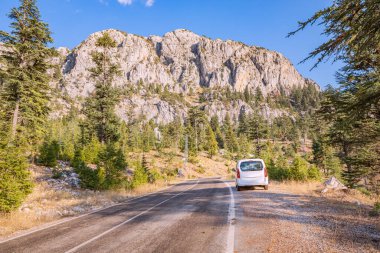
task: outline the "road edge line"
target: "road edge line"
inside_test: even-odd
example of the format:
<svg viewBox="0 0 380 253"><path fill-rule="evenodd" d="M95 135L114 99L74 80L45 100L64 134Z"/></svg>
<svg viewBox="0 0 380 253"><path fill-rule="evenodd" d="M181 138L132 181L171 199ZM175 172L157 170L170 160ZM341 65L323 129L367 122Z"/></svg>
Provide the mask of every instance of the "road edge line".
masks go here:
<svg viewBox="0 0 380 253"><path fill-rule="evenodd" d="M236 219L235 204L235 200L233 192L231 185L227 182L223 180L224 183L228 186L230 194L230 201L228 215L228 222L229 226L227 236L227 245L226 252L228 253L232 253L234 252L235 236L235 225Z"/></svg>

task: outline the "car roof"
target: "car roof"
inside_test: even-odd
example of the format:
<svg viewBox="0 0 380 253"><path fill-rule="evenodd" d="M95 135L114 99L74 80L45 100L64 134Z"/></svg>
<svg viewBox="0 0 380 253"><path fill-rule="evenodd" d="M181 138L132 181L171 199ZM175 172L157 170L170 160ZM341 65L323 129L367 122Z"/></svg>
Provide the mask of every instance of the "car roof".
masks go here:
<svg viewBox="0 0 380 253"><path fill-rule="evenodd" d="M249 161L259 161L264 162L263 159L256 158L254 159L244 159L238 160L238 163Z"/></svg>

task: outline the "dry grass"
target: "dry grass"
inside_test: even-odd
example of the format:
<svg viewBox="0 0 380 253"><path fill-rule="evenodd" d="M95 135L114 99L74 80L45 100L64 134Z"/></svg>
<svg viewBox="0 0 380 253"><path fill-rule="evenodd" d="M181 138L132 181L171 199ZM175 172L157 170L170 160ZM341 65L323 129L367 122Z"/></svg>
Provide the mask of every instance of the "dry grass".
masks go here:
<svg viewBox="0 0 380 253"><path fill-rule="evenodd" d="M199 153L198 158L189 158L185 168L184 169L183 153L170 149L166 149L160 152L152 151L144 154L151 169L164 170L168 168L175 169L181 169L186 179L205 177L210 177L219 176L225 178L229 176L230 172L227 170L235 166L235 162L224 158L218 155L211 158L204 152ZM141 159L141 153L132 153L129 157L133 160L137 160Z"/></svg>
<svg viewBox="0 0 380 253"><path fill-rule="evenodd" d="M319 182L303 182L289 181L279 182L275 181L271 181L270 184L275 186L278 190L296 194L302 194L313 195L317 194L318 188L319 190L322 186L323 185Z"/></svg>
<svg viewBox="0 0 380 253"><path fill-rule="evenodd" d="M357 190L341 191L335 191L331 190L326 193L322 194L321 192L324 188L323 183L319 182L300 182L292 181L278 182L272 181L271 184L275 186L277 190L301 195L305 195L317 197L321 197L332 200L337 201L348 202L357 204L361 205L365 205L374 206L375 202L379 201L378 197L374 196L369 196L364 194Z"/></svg>

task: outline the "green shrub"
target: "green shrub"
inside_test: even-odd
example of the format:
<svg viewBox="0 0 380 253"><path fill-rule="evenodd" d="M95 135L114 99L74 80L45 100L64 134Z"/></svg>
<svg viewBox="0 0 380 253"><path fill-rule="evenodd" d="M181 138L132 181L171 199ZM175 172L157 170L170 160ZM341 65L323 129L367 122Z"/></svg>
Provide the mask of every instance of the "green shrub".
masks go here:
<svg viewBox="0 0 380 253"><path fill-rule="evenodd" d="M85 162L84 161L82 149L78 147L76 147L73 160L72 159L71 166L75 167L75 172L79 175L80 183L81 187L87 189L96 189L98 184L98 179L96 174L95 171L87 167Z"/></svg>
<svg viewBox="0 0 380 253"><path fill-rule="evenodd" d="M371 215L369 216L376 216L374 217L380 216L380 202L376 202L374 205L373 209L371 210L369 214Z"/></svg>
<svg viewBox="0 0 380 253"><path fill-rule="evenodd" d="M188 161L190 163L195 164L199 163L199 159L195 156L189 156Z"/></svg>
<svg viewBox="0 0 380 253"><path fill-rule="evenodd" d="M90 142L83 147L83 158L85 162L91 164L95 164L97 160L99 154L102 148L102 146L98 139L96 138L92 138Z"/></svg>
<svg viewBox="0 0 380 253"><path fill-rule="evenodd" d="M58 166L57 165L57 159L59 158L60 152L60 146L58 142L54 140L54 141L49 142L45 141L42 146L40 150L40 155L38 161L41 164L45 166L52 167Z"/></svg>
<svg viewBox="0 0 380 253"><path fill-rule="evenodd" d="M14 147L0 147L0 212L9 212L19 207L27 196L32 191L33 185L31 180L29 171L27 169L28 165L27 160L22 154L24 154L18 148Z"/></svg>
<svg viewBox="0 0 380 253"><path fill-rule="evenodd" d="M280 167L279 167L275 165L270 165L268 166L267 166L269 178L275 180L281 181L290 179L290 172L288 168Z"/></svg>
<svg viewBox="0 0 380 253"><path fill-rule="evenodd" d="M297 181L306 181L308 178L308 162L304 159L301 157L297 155L294 159L292 164L290 168L290 179Z"/></svg>
<svg viewBox="0 0 380 253"><path fill-rule="evenodd" d="M204 167L202 166L200 166L196 168L195 171L200 174L204 174L206 171Z"/></svg>
<svg viewBox="0 0 380 253"><path fill-rule="evenodd" d="M141 185L148 183L149 178L148 177L147 171L145 170L141 164L139 164L136 168L134 172L133 178L132 181L132 188L135 188Z"/></svg>
<svg viewBox="0 0 380 253"><path fill-rule="evenodd" d="M154 183L158 180L162 178L162 177L158 170L154 169L150 169L152 170L149 170L148 175L148 182L150 183Z"/></svg>
<svg viewBox="0 0 380 253"><path fill-rule="evenodd" d="M311 165L308 170L308 180L321 180L322 176L320 171L316 165Z"/></svg>
<svg viewBox="0 0 380 253"><path fill-rule="evenodd" d="M290 172L289 167L287 163L287 159L285 157L281 156L280 156L274 161L273 159L269 159L269 162L265 163L267 164L268 174L270 179L281 181L290 179Z"/></svg>
<svg viewBox="0 0 380 253"><path fill-rule="evenodd" d="M363 187L358 187L357 190L363 194L367 196L371 196L371 192L367 189Z"/></svg>
<svg viewBox="0 0 380 253"><path fill-rule="evenodd" d="M99 179L97 171L90 168L86 166L84 162L82 162L75 168L75 172L79 175L80 183L81 187L86 189L90 189L94 190L99 189Z"/></svg>
<svg viewBox="0 0 380 253"><path fill-rule="evenodd" d="M106 190L120 188L122 187L125 180L123 172L127 166L124 155L121 149L117 149L113 144L108 144L99 154L97 160L98 188Z"/></svg>
<svg viewBox="0 0 380 253"><path fill-rule="evenodd" d="M168 168L163 171L163 176L167 179L173 178L177 176L178 174L179 169L178 168L174 169L170 169Z"/></svg>

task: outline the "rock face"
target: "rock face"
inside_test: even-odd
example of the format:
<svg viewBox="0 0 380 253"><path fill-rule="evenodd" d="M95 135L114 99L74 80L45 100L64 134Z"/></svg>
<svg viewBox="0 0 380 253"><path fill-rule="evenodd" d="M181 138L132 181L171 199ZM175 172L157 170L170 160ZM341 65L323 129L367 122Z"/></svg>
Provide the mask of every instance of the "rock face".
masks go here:
<svg viewBox="0 0 380 253"><path fill-rule="evenodd" d="M90 53L96 50L95 42L104 32L108 32L112 38L116 40L118 47L112 51L114 61L120 64L122 75L115 81L115 85L122 87L139 83L148 84L158 84L167 86L172 92L181 93L186 92L191 88L207 87L211 88L228 86L237 91L244 91L246 87L254 92L258 86L264 95L271 94L278 94L282 88L287 94L292 87L302 87L311 81L302 77L288 60L279 53L233 41L212 40L182 29L167 33L162 37L157 36L143 37L111 29L95 33L90 36L70 53L67 49L61 48L60 53L65 59L62 67L63 81L63 88L71 98L87 96L94 88L94 84L91 80L89 70L93 65Z"/></svg>
<svg viewBox="0 0 380 253"><path fill-rule="evenodd" d="M133 119L142 118L147 121L153 120L158 124L166 124L175 120L176 119L184 119L187 114L187 110L182 106L178 104L174 105L162 100L158 97L154 97L150 99L145 99L139 96L134 95L130 98L122 100L120 104L116 108L116 113L120 118L126 122L129 122Z"/></svg>
<svg viewBox="0 0 380 253"><path fill-rule="evenodd" d="M115 109L118 116L127 122L137 118L154 121L159 124L165 124L179 118L184 122L189 106L201 106L210 117L216 114L221 122L228 114L232 120L237 120L243 112L250 115L255 109L268 119L283 115L287 111L270 108L265 103L258 108L254 108L241 100L237 100L227 103L215 100L198 103L192 94L198 94L202 87L220 91L228 87L233 91L243 92L247 89L254 94L259 88L264 96L289 95L293 88L311 85L317 85L312 81L301 76L288 59L279 53L255 46L249 46L239 42L229 40L225 41L218 39L214 40L195 34L188 30L180 29L167 33L163 36L154 36L144 37L111 29L94 33L74 49L58 48L58 55L50 61L56 66L48 71L53 78L51 85L59 93L53 100L51 118L58 118L69 113L73 105L80 108L85 98L94 90L95 82L91 77L89 71L94 65L91 58L92 52L99 50L96 46L96 40L106 32L117 42L117 47L111 51L113 61L119 64L122 74L114 80L114 85L122 88L127 92L132 91L132 95L125 96ZM181 95L182 100L165 100L158 94L148 94L148 88L160 86L160 90L164 90ZM0 42L0 51L5 49Z"/></svg>

